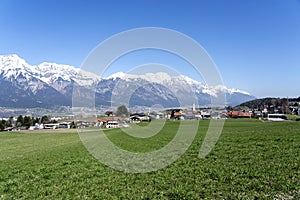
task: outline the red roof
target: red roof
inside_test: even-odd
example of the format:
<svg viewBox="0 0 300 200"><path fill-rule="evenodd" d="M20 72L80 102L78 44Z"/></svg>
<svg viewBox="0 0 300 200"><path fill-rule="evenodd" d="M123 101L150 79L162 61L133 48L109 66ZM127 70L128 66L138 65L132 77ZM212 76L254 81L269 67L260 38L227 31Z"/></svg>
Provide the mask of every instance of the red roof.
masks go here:
<svg viewBox="0 0 300 200"><path fill-rule="evenodd" d="M96 120L99 122L115 121L118 121L119 119L119 117L111 116L101 119Z"/></svg>

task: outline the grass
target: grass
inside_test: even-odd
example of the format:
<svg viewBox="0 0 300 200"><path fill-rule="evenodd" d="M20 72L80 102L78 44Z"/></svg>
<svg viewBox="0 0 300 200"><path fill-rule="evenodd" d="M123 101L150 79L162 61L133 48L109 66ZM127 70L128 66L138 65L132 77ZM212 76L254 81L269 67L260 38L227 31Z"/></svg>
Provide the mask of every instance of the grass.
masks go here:
<svg viewBox="0 0 300 200"><path fill-rule="evenodd" d="M221 136L213 151L204 159L197 158L201 144L208 126L209 121L200 121L198 133L192 145L182 157L169 166L158 171L142 174L133 174L120 172L105 166L92 157L86 150L80 141L77 133L59 132L26 133L10 132L0 132L0 199L269 199L300 198L300 122L262 122L254 120L227 120ZM167 122L162 132L148 139L139 139L128 136L118 129L109 130L105 133L116 144L121 147L132 151L141 152L151 151L165 145L173 137L179 122Z"/></svg>
<svg viewBox="0 0 300 200"><path fill-rule="evenodd" d="M290 120L294 120L295 121L300 119L300 116L296 115L287 115L289 121Z"/></svg>

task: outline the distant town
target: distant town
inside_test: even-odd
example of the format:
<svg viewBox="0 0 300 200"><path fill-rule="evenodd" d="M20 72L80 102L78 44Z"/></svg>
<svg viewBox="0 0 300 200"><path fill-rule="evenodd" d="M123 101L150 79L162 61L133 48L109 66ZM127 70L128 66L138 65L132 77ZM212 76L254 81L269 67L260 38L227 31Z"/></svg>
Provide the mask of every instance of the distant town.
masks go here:
<svg viewBox="0 0 300 200"><path fill-rule="evenodd" d="M16 131L29 130L54 129L86 128L90 127L111 128L129 127L132 123L148 122L155 120L165 119L166 120L201 120L220 119L237 118L251 118L270 121L278 121L291 120L300 121L300 99L274 98L267 98L263 99L259 99L247 102L235 107L230 106L223 108L198 108L195 104L188 108L170 108L162 110L153 110L143 107L131 109L128 110L126 106L122 105L120 106L114 111L107 108L100 108L97 114L89 116L83 116L73 115L71 107L63 107L57 108L55 112L50 109L5 109L1 109L0 128L1 131Z"/></svg>

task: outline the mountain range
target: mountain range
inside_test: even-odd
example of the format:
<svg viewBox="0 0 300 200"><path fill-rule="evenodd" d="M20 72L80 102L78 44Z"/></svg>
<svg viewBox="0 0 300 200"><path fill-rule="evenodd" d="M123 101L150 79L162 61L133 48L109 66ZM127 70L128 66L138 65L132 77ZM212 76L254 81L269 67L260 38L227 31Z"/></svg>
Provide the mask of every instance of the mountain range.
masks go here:
<svg viewBox="0 0 300 200"><path fill-rule="evenodd" d="M74 85L87 89L95 90L95 100L96 106L110 106L113 100L122 100L124 96L128 95L127 91L131 91L129 99L129 106L152 106L157 103L165 107L172 107L182 105L180 101L181 96L187 98L191 93L196 97L193 101L200 106L209 106L211 99L211 95L216 96L222 92L226 93L226 100L228 105L237 105L250 100L255 99L255 97L246 92L236 89L228 88L224 86L217 86L209 87L184 75L172 76L162 72L156 73L149 73L141 75L126 74L122 72L117 73L105 78L101 78L97 75L72 66L45 62L38 65L31 65L17 55L0 55L0 107L23 108L41 107L48 108L59 106L72 106L72 97Z"/></svg>

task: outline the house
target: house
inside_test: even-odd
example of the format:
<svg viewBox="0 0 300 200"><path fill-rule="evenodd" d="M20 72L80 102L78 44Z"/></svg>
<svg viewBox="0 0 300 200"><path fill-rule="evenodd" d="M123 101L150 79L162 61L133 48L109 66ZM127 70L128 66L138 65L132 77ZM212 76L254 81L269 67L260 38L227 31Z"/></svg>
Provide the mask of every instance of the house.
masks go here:
<svg viewBox="0 0 300 200"><path fill-rule="evenodd" d="M27 129L31 131L34 130L39 130L39 128L35 126L31 126Z"/></svg>
<svg viewBox="0 0 300 200"><path fill-rule="evenodd" d="M253 113L251 112L234 111L233 111L229 111L227 114L228 117L233 118L249 118L253 117Z"/></svg>
<svg viewBox="0 0 300 200"><path fill-rule="evenodd" d="M151 117L147 114L143 113L134 113L130 115L130 121L133 121L131 120L136 121L137 119L135 118L139 118L140 121L151 121Z"/></svg>
<svg viewBox="0 0 300 200"><path fill-rule="evenodd" d="M183 119L188 120L196 119L196 118L195 114L186 113L185 112L182 116Z"/></svg>
<svg viewBox="0 0 300 200"><path fill-rule="evenodd" d="M112 116L110 116L102 119L98 119L97 121L101 127L102 126L103 126L107 128L119 128L119 121L120 121L118 117Z"/></svg>
<svg viewBox="0 0 300 200"><path fill-rule="evenodd" d="M107 121L106 126L106 128L119 128L119 122L115 120L109 120L111 121Z"/></svg>
<svg viewBox="0 0 300 200"><path fill-rule="evenodd" d="M202 120L203 119L207 119L211 118L211 111L205 110L201 111Z"/></svg>
<svg viewBox="0 0 300 200"><path fill-rule="evenodd" d="M58 123L52 123L50 124L44 124L44 129L56 129L60 126L59 125Z"/></svg>
<svg viewBox="0 0 300 200"><path fill-rule="evenodd" d="M158 112L158 114L157 112L155 116L152 117L155 119L162 119L166 118L166 115L162 112Z"/></svg>
<svg viewBox="0 0 300 200"><path fill-rule="evenodd" d="M86 121L77 121L76 123L76 127L79 128L85 128L89 127L90 123Z"/></svg>
<svg viewBox="0 0 300 200"><path fill-rule="evenodd" d="M202 115L200 114L195 114L195 118L198 120L201 120L202 119Z"/></svg>
<svg viewBox="0 0 300 200"><path fill-rule="evenodd" d="M262 112L258 110L254 110L253 113L253 117L256 118L261 118L262 116Z"/></svg>
<svg viewBox="0 0 300 200"><path fill-rule="evenodd" d="M70 128L70 124L72 123L68 122L61 122L60 124L59 122L58 128Z"/></svg>
<svg viewBox="0 0 300 200"><path fill-rule="evenodd" d="M43 124L39 124L37 123L33 126L31 126L27 129L30 130L39 130L44 128L44 125Z"/></svg>
<svg viewBox="0 0 300 200"><path fill-rule="evenodd" d="M170 109L166 110L168 120L169 119L178 119L176 120L182 119L183 113L182 109L178 108L178 109L176 108L174 109Z"/></svg>
<svg viewBox="0 0 300 200"><path fill-rule="evenodd" d="M141 119L139 117L135 116L131 116L130 119L130 123L140 123L141 121Z"/></svg>

